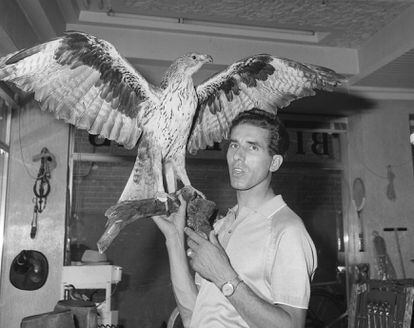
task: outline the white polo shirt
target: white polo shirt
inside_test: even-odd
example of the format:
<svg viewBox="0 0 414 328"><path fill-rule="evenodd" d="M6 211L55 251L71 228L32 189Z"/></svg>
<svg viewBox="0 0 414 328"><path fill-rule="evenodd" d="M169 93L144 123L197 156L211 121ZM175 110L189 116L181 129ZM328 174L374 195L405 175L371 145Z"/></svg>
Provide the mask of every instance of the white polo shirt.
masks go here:
<svg viewBox="0 0 414 328"><path fill-rule="evenodd" d="M240 209L237 220L235 216L237 206L229 211L227 215L213 226L221 244L225 249L233 267L243 281L259 296L270 303L288 305L294 307L306 309L310 298L310 283L317 264L316 249L302 221L286 204L279 194L256 210L245 208ZM196 275L196 283L200 286L190 325L191 328L212 328L249 327L227 299L214 284Z"/></svg>

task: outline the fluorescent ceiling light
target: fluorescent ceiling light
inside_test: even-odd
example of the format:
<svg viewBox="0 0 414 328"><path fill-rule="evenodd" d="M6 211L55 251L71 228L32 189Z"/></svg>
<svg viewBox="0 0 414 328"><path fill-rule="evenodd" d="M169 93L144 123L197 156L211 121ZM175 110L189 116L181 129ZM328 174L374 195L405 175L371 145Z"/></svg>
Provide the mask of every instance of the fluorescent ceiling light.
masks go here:
<svg viewBox="0 0 414 328"><path fill-rule="evenodd" d="M183 18L176 18L136 15L117 13L109 15L104 12L87 11L81 10L79 17L79 22L98 24L105 24L121 26L132 28L180 33L212 35L224 37L237 38L245 38L263 40L285 40L289 41L317 43L322 39L328 35L328 33L318 32L306 30L295 30L250 26L222 23L218 23L195 20Z"/></svg>

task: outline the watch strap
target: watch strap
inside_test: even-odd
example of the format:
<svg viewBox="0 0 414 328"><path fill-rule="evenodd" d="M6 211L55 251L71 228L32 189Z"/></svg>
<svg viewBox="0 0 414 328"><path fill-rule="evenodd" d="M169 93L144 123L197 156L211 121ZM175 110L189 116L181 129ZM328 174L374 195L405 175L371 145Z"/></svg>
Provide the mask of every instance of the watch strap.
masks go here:
<svg viewBox="0 0 414 328"><path fill-rule="evenodd" d="M234 289L235 290L242 281L242 279L238 276L237 276L232 280L229 282L233 285Z"/></svg>

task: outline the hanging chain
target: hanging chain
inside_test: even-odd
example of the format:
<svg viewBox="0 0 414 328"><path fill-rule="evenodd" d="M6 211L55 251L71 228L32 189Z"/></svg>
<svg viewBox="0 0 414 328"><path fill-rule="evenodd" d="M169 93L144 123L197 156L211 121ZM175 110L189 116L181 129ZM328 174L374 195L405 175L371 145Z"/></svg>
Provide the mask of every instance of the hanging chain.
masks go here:
<svg viewBox="0 0 414 328"><path fill-rule="evenodd" d="M49 180L51 177L50 170L51 172L50 163L52 162L53 158L46 147L41 150L40 159L41 163L38 174L33 187L34 196L33 200L34 206L33 217L32 219L30 236L33 240L35 238L37 231L37 224L38 214L43 212L46 206L47 202L47 197L49 194L51 189Z"/></svg>

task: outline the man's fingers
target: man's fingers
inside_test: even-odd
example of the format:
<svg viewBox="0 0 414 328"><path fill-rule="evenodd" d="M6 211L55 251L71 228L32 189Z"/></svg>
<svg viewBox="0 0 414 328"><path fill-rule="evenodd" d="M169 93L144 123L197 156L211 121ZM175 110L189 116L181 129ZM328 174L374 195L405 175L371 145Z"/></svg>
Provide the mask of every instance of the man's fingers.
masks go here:
<svg viewBox="0 0 414 328"><path fill-rule="evenodd" d="M164 215L160 215L162 216L152 216L152 219L161 231L165 234L168 230L171 223L168 218Z"/></svg>
<svg viewBox="0 0 414 328"><path fill-rule="evenodd" d="M153 221L159 226L160 224L164 224L169 221L165 215L162 215L158 216L152 216Z"/></svg>
<svg viewBox="0 0 414 328"><path fill-rule="evenodd" d="M222 248L221 244L220 243L217 238L216 234L215 234L214 230L211 230L209 235L209 239L212 244L218 247Z"/></svg>
<svg viewBox="0 0 414 328"><path fill-rule="evenodd" d="M196 243L201 244L204 242L206 242L206 239L201 236L193 230L191 228L185 227L184 230L188 237L195 241Z"/></svg>
<svg viewBox="0 0 414 328"><path fill-rule="evenodd" d="M207 234L201 231L199 231L198 234L205 239L208 240L208 238Z"/></svg>
<svg viewBox="0 0 414 328"><path fill-rule="evenodd" d="M194 241L190 239L188 239L187 242L187 244L191 249L196 250L199 248L199 244L198 244Z"/></svg>
<svg viewBox="0 0 414 328"><path fill-rule="evenodd" d="M182 212L186 210L186 207L187 203L183 197L181 193L179 193L178 196L178 198L180 202L180 206L178 210L180 212Z"/></svg>
<svg viewBox="0 0 414 328"><path fill-rule="evenodd" d="M167 216L165 215L156 215L151 217L154 219L159 220L167 220Z"/></svg>

